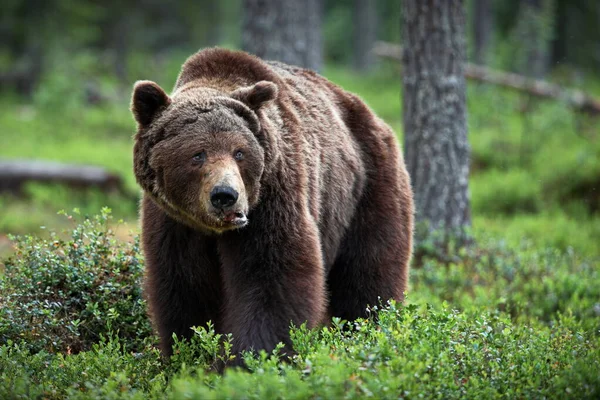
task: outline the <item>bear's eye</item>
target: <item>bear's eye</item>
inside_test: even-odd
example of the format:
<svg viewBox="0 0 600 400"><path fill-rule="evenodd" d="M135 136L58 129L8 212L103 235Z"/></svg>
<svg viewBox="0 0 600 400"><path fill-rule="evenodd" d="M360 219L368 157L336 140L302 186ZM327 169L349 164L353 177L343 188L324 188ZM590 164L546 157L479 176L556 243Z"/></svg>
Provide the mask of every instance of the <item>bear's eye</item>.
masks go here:
<svg viewBox="0 0 600 400"><path fill-rule="evenodd" d="M195 154L192 158L193 163L202 164L205 162L206 158L206 154L203 150L202 152Z"/></svg>
<svg viewBox="0 0 600 400"><path fill-rule="evenodd" d="M239 150L235 152L234 155L235 160L239 161L243 160L244 156L243 152L240 150Z"/></svg>

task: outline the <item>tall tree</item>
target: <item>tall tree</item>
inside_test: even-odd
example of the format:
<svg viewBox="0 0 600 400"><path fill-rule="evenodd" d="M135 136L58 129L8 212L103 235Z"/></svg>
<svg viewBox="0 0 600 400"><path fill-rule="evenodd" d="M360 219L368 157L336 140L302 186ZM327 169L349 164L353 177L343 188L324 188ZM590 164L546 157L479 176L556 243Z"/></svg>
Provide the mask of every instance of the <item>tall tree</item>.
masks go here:
<svg viewBox="0 0 600 400"><path fill-rule="evenodd" d="M354 67L357 71L366 72L370 70L375 64L376 59L372 51L377 37L377 2L370 0L354 0L353 14L354 58Z"/></svg>
<svg viewBox="0 0 600 400"><path fill-rule="evenodd" d="M474 50L473 57L475 63L482 65L487 65L494 29L494 21L492 5L493 0L474 0L473 21Z"/></svg>
<svg viewBox="0 0 600 400"><path fill-rule="evenodd" d="M405 157L415 196L417 226L426 229L420 231L430 235L433 231L440 231L444 242L451 236L457 237L461 244L467 243L466 229L471 225L470 200L468 186L470 149L467 138L466 107L466 90L464 74L464 66L466 54L465 14L462 0L403 0L402 20L404 53L403 58L403 106Z"/></svg>
<svg viewBox="0 0 600 400"><path fill-rule="evenodd" d="M575 67L596 71L600 70L600 31L598 27L600 23L600 1L578 0L555 0L555 26L552 39L552 56L551 65L568 64Z"/></svg>
<svg viewBox="0 0 600 400"><path fill-rule="evenodd" d="M518 20L514 33L515 49L517 53L515 58L517 71L523 74L540 79L544 77L549 68L550 59L551 41L553 37L554 30L555 4L555 0L524 0L520 2Z"/></svg>
<svg viewBox="0 0 600 400"><path fill-rule="evenodd" d="M243 7L244 14L243 23L242 48L262 58L281 61L286 63L316 70L320 70L322 65L322 36L321 32L322 8L321 0L307 0L303 1L291 0L243 0Z"/></svg>

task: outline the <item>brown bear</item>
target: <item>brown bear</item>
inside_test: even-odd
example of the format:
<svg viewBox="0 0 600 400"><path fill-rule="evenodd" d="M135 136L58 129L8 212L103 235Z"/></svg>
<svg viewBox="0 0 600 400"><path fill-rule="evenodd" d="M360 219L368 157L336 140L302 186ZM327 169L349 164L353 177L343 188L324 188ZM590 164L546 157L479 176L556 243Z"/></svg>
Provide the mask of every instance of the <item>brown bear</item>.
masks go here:
<svg viewBox="0 0 600 400"><path fill-rule="evenodd" d="M201 326L212 320L217 332L233 333L233 351L272 349L281 341L290 355L289 325L316 327L332 316L350 320L365 316L367 307L389 299L401 301L406 290L413 231L413 203L410 183L394 132L359 99L311 71L275 62L264 61L247 53L215 48L201 51L186 60L170 97L155 82L138 81L134 88L131 108L138 125L134 149L134 173L144 192L141 210L142 239L146 265L145 292L164 355L172 354L172 334L190 338L193 326Z"/></svg>

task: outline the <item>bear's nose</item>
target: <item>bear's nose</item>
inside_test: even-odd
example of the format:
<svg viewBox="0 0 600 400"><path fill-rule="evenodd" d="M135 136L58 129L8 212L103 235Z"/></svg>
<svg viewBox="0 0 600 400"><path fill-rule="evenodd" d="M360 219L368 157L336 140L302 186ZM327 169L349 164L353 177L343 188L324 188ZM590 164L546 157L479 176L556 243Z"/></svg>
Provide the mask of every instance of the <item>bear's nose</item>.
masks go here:
<svg viewBox="0 0 600 400"><path fill-rule="evenodd" d="M222 209L230 207L235 204L238 198L238 192L232 188L227 186L215 186L211 192L210 196L210 200L212 204L215 208Z"/></svg>

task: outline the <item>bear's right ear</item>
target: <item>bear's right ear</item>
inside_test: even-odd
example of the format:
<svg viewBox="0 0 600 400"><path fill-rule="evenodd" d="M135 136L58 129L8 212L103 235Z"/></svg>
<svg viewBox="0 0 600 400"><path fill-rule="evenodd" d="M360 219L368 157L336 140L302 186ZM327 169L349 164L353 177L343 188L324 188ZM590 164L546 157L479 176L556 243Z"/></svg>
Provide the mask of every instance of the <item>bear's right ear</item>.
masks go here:
<svg viewBox="0 0 600 400"><path fill-rule="evenodd" d="M256 111L266 102L276 99L278 95L278 89L276 85L269 81L260 81L251 86L239 88L231 93L231 97L244 103L251 109Z"/></svg>
<svg viewBox="0 0 600 400"><path fill-rule="evenodd" d="M151 81L137 81L134 86L131 107L132 112L137 122L142 126L147 126L153 121L158 112L168 106L171 102L170 98L159 85Z"/></svg>

